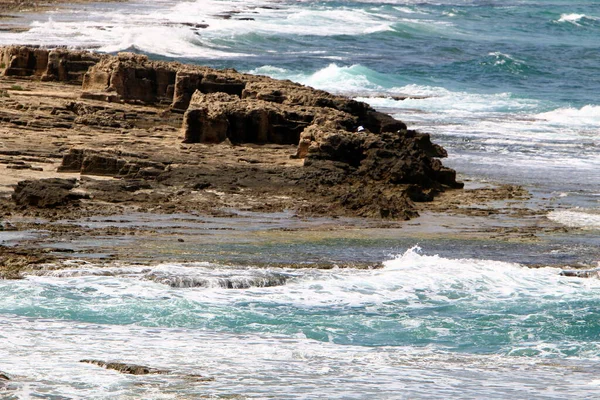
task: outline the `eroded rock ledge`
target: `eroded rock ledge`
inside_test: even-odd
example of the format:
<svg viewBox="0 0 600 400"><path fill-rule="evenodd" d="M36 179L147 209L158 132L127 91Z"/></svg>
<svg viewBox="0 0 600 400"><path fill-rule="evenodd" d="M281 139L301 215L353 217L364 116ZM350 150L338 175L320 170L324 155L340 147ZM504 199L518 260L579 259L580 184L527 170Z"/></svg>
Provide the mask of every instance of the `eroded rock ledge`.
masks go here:
<svg viewBox="0 0 600 400"><path fill-rule="evenodd" d="M404 123L373 109L367 104L287 81L223 70L170 62L153 61L142 55L121 52L117 56L16 46L0 48L0 75L80 86L76 100L63 101L42 117L39 106L33 119L20 118L26 106L10 104L19 112L0 116L5 123L37 129L60 129L68 132L86 130L86 135L96 135L99 144L102 136L116 131L124 137L121 145L94 146L94 139L69 145L69 139L58 149L64 158L58 171L115 177L119 180L75 184L52 181L20 183L13 197L20 206L56 207L69 203L97 200L104 202L173 202L177 191L177 209L193 207L191 198L182 195L182 190L242 191L248 202L278 203L280 208L294 208L309 212L404 219L416 216L412 201L432 201L436 194L447 189L461 187L453 170L443 166L439 159L447 156L446 150L431 142L429 135L408 129ZM133 132L139 135L141 130L160 138L153 149L125 139ZM39 188L57 184L61 188L48 199L38 197ZM284 161L274 155L293 148L286 157L297 161ZM175 136L185 154L165 145L173 146ZM294 198L290 201L273 201L273 196ZM145 190L145 197L127 195ZM193 152L208 163L193 160ZM242 149L249 157L238 157ZM213 207L224 206L215 200Z"/></svg>

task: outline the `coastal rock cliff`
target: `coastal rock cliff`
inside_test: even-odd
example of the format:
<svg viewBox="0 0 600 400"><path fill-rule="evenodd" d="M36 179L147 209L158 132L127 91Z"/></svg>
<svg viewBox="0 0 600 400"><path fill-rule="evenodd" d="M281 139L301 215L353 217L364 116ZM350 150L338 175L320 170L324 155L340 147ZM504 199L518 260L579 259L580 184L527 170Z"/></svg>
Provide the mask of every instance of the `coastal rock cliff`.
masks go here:
<svg viewBox="0 0 600 400"><path fill-rule="evenodd" d="M62 146L63 162L57 171L116 177L121 180L135 180L134 184L93 183L80 185L80 191L94 194L89 198L106 202L157 201L174 198L168 192L177 188L220 188L263 198L265 204L279 203L268 207L296 208L309 213L341 214L400 219L408 219L417 215L412 201L430 201L442 190L463 187L456 179L455 171L443 166L439 159L447 156L446 150L431 142L429 135L408 129L406 124L374 109L365 103L291 82L237 72L171 62L153 61L142 55L123 53L114 56L89 53L10 46L0 49L3 68L1 75L36 81L67 83L81 82L78 99L52 105L50 115L44 118L37 115L34 124L70 128L96 139L79 140L79 145ZM122 193L122 187L146 188L145 197ZM128 140L132 132L139 137L156 137L151 148L136 139ZM27 202L38 206L53 205L57 202ZM112 132L119 137L99 145ZM295 199L288 201L274 201L272 196ZM200 162L187 154L199 151ZM179 208L186 202L186 196L179 196ZM19 117L19 124L31 124ZM15 117L11 114L5 117L10 121ZM210 203L215 207L222 199ZM13 106L24 110L23 104Z"/></svg>

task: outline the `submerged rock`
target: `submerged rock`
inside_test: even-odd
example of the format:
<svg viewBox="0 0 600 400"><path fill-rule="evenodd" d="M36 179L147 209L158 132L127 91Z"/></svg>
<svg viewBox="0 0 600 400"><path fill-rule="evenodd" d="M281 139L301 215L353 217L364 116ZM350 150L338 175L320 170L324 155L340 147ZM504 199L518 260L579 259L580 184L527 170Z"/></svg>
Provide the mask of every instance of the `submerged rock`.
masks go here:
<svg viewBox="0 0 600 400"><path fill-rule="evenodd" d="M246 289L254 287L268 287L281 286L285 285L287 281L287 277L282 274L275 274L263 276L249 277L219 277L209 278L186 276L180 276L162 275L154 273L149 273L145 278L152 281L170 286L174 288L205 288L218 287L226 289Z"/></svg>
<svg viewBox="0 0 600 400"><path fill-rule="evenodd" d="M85 359L79 362L96 365L103 368L117 371L124 374L137 375L166 374L192 381L199 382L210 382L216 380L212 377L206 377L199 374L187 374L169 370L153 368L145 366L133 364L116 362L107 362L99 360Z"/></svg>
<svg viewBox="0 0 600 400"><path fill-rule="evenodd" d="M159 374L167 374L171 372L168 370L158 369L134 364L115 362L107 362L98 360L84 359L79 362L86 363L96 365L106 369L114 370L126 374L138 375Z"/></svg>
<svg viewBox="0 0 600 400"><path fill-rule="evenodd" d="M596 269L578 270L562 270L560 273L561 276L573 277L586 278L595 278L600 279L600 268L594 268Z"/></svg>
<svg viewBox="0 0 600 400"><path fill-rule="evenodd" d="M9 381L11 380L8 374L4 373L5 372L0 371L0 390L4 391L10 388L7 387Z"/></svg>

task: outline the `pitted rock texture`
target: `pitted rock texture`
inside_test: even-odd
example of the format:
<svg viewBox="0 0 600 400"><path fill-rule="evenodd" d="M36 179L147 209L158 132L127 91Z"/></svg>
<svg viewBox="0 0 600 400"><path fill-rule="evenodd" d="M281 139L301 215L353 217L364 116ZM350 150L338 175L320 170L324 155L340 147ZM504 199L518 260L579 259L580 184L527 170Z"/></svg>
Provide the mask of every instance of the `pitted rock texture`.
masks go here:
<svg viewBox="0 0 600 400"><path fill-rule="evenodd" d="M46 178L53 172L79 174L78 191L59 187L52 195L43 195L34 188L47 182L18 184L11 199L21 208L36 207L35 215L45 213L39 210L70 204L97 211L115 206L166 212L213 212L226 207L260 211L293 210L306 215L320 214L409 219L418 216L414 202L429 202L446 189L462 187L453 170L443 166L440 159L447 156L446 150L431 142L429 134L409 130L404 123L374 109L365 103L291 82L225 70L170 62L154 61L143 55L121 53L115 56L12 46L0 49L0 55L6 61L3 75L21 74L22 90L14 89L10 77L0 75L0 105L0 134L5 131L6 168L21 171L26 181L36 181L33 171L41 171ZM64 82L76 79L70 70L85 71L81 87L65 90ZM62 164L51 167L25 160L62 159ZM89 195L85 202L78 202L77 196Z"/></svg>

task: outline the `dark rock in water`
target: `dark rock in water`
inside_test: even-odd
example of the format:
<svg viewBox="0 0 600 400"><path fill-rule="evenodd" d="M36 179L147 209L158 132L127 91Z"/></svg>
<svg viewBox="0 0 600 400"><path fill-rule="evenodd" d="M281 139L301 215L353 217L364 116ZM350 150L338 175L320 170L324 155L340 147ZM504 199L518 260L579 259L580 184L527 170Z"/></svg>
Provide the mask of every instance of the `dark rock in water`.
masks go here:
<svg viewBox="0 0 600 400"><path fill-rule="evenodd" d="M275 274L263 276L251 277L230 277L208 278L184 276L160 275L155 273L147 274L145 278L152 281L170 286L174 288L205 288L218 287L226 289L246 289L254 287L268 287L281 286L285 285L287 281L287 277L282 274Z"/></svg>
<svg viewBox="0 0 600 400"><path fill-rule="evenodd" d="M117 371L124 374L136 375L169 374L192 381L199 382L210 382L216 380L212 377L207 377L197 374L185 374L162 369L153 368L145 366L133 364L116 362L107 362L99 360L85 359L79 362L96 365L103 368Z"/></svg>
<svg viewBox="0 0 600 400"><path fill-rule="evenodd" d="M600 268L594 268L596 269L580 270L562 270L560 273L561 276L573 277L586 278L599 278L600 280Z"/></svg>
<svg viewBox="0 0 600 400"><path fill-rule="evenodd" d="M19 182L12 195L12 199L17 205L38 207L43 208L52 208L66 205L87 197L88 195L71 191L77 186L77 181L73 179L50 178L52 179L28 180Z"/></svg>
<svg viewBox="0 0 600 400"><path fill-rule="evenodd" d="M0 391L4 391L8 389L7 385L9 380L11 380L9 376L1 371L0 372Z"/></svg>
<svg viewBox="0 0 600 400"><path fill-rule="evenodd" d="M41 264L52 261L53 257L46 254L46 253L23 248L15 247L10 247L0 246L0 279L14 280L19 279L23 279L23 272L30 269L33 266L37 264Z"/></svg>
<svg viewBox="0 0 600 400"><path fill-rule="evenodd" d="M92 360L84 359L79 362L87 363L99 366L103 368L114 370L126 374L138 375L159 374L167 374L171 372L169 370L165 370L159 369L133 364L124 363L116 362L106 362L98 360Z"/></svg>

